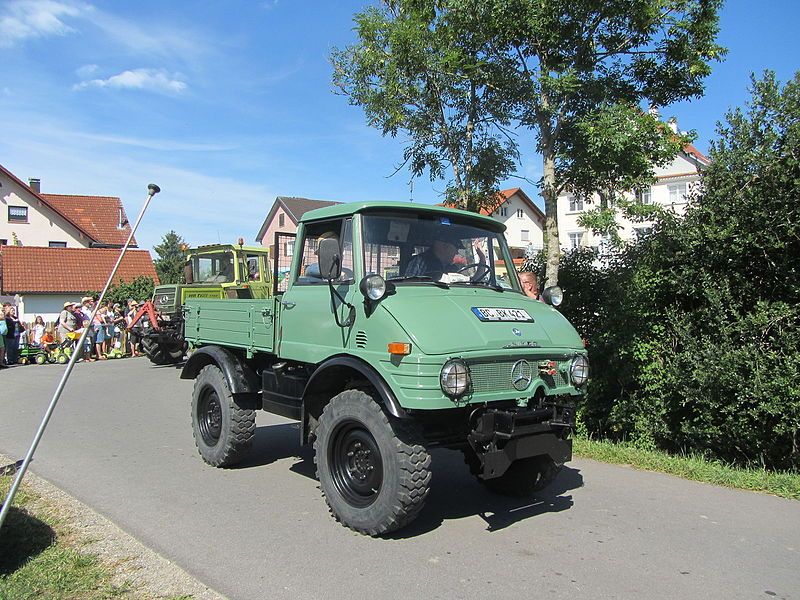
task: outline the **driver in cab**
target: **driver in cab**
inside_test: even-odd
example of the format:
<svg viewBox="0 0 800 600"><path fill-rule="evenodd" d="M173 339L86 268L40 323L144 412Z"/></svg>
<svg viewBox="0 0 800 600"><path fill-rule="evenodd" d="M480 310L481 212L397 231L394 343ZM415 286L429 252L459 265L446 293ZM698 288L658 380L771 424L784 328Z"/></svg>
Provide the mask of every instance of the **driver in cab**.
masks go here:
<svg viewBox="0 0 800 600"><path fill-rule="evenodd" d="M462 241L453 235L442 239L435 240L431 246L425 252L418 254L412 258L406 268L404 277L427 276L435 280L439 280L445 272L457 272L460 267L452 263L462 245Z"/></svg>

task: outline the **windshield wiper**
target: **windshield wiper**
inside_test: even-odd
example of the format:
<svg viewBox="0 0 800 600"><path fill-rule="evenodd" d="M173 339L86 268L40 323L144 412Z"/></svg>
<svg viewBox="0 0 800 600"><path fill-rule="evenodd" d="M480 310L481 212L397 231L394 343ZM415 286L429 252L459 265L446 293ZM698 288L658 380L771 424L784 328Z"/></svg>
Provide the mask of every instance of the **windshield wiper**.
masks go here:
<svg viewBox="0 0 800 600"><path fill-rule="evenodd" d="M387 279L387 281L395 282L404 281L429 281L440 287L445 289L449 288L449 284L439 281L435 280L431 277L426 275L410 275L408 276L397 276Z"/></svg>

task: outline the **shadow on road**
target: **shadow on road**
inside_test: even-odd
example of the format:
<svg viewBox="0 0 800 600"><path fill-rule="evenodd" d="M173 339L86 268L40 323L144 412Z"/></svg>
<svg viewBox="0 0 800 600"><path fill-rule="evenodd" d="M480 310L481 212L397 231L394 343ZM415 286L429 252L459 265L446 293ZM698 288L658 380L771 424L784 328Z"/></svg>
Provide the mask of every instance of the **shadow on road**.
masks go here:
<svg viewBox="0 0 800 600"><path fill-rule="evenodd" d="M573 506L572 496L567 493L583 486L583 477L578 469L565 466L551 485L529 498L511 498L495 494L489 491L470 474L460 452L441 449L432 451L432 481L431 488L424 510L412 524L386 539L403 539L421 535L437 529L445 520L463 518L478 515L485 521L489 532L501 530L517 522L542 514L567 510ZM290 467L291 472L316 480L312 446L300 446L299 426L295 424L280 424L257 428L252 451L237 468L250 468L268 465L285 458L298 458L297 462Z"/></svg>

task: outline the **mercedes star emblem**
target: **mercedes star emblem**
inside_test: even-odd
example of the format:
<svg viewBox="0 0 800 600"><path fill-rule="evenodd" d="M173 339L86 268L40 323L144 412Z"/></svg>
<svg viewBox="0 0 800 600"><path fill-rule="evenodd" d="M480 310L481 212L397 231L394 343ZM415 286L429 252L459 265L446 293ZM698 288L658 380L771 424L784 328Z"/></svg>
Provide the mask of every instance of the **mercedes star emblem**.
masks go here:
<svg viewBox="0 0 800 600"><path fill-rule="evenodd" d="M513 328L512 329L512 333L517 336L521 336L522 334L521 330L515 327Z"/></svg>
<svg viewBox="0 0 800 600"><path fill-rule="evenodd" d="M521 359L514 363L511 370L511 379L513 387L518 391L522 391L528 388L532 380L532 370L530 365L527 360Z"/></svg>

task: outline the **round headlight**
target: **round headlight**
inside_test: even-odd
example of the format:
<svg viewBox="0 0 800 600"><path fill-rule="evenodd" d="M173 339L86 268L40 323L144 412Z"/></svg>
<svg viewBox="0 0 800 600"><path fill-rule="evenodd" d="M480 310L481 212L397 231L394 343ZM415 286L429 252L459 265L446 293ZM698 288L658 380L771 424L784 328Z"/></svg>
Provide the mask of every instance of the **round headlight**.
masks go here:
<svg viewBox="0 0 800 600"><path fill-rule="evenodd" d="M462 360L457 359L453 359L446 362L443 367L440 374L440 385L445 394L452 397L459 397L466 393L469 387L470 381L469 371L466 365Z"/></svg>
<svg viewBox="0 0 800 600"><path fill-rule="evenodd" d="M589 372L589 362L585 355L577 355L572 361L570 367L570 375L572 383L577 387L582 386L588 380Z"/></svg>
<svg viewBox="0 0 800 600"><path fill-rule="evenodd" d="M542 294L543 300L549 304L555 307L559 306L563 300L563 290L558 286L546 287Z"/></svg>
<svg viewBox="0 0 800 600"><path fill-rule="evenodd" d="M380 300L386 294L386 282L382 276L373 274L367 276L361 281L360 288L364 296L374 301Z"/></svg>

